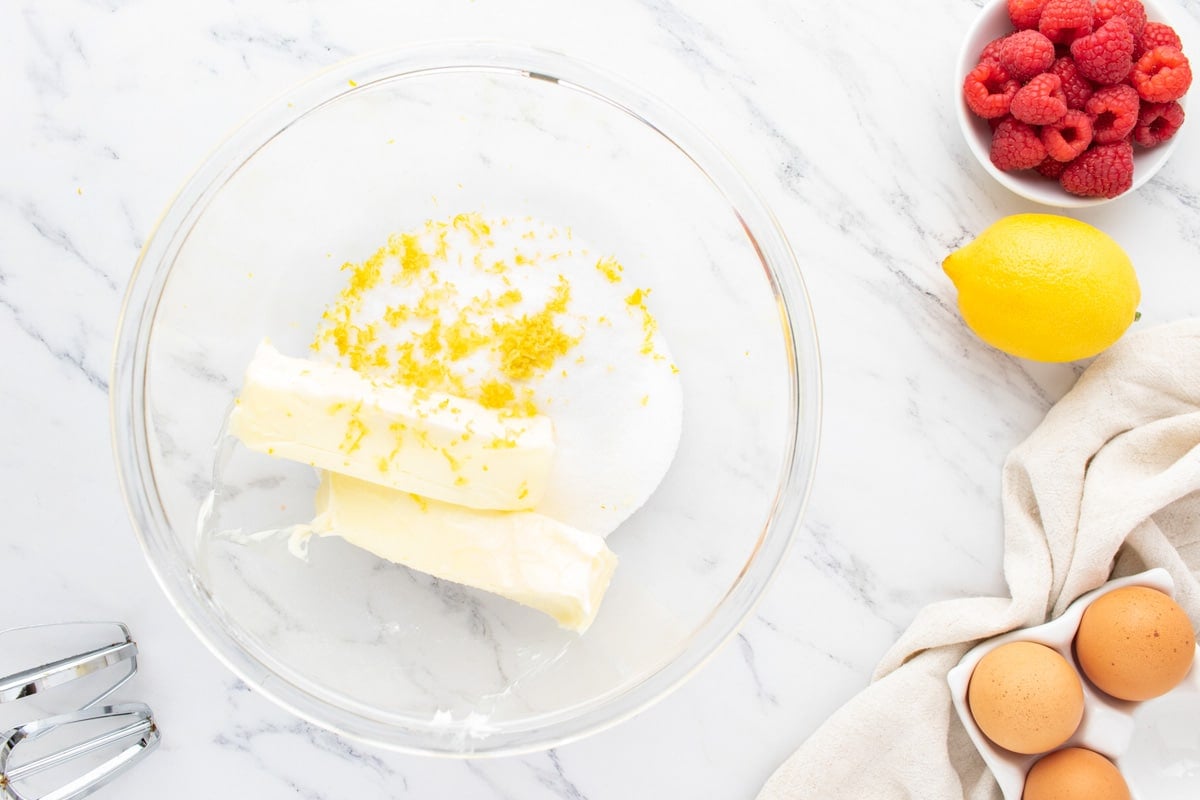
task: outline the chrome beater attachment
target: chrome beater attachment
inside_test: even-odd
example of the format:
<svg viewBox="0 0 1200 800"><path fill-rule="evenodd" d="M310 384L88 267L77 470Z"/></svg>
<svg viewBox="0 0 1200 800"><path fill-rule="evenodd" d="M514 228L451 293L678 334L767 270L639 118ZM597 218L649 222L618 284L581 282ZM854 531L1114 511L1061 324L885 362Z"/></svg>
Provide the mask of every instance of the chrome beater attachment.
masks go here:
<svg viewBox="0 0 1200 800"><path fill-rule="evenodd" d="M68 623L23 627L0 632L0 729L0 800L73 800L87 796L139 762L156 747L161 737L150 708L142 703L101 704L136 674L138 647L123 623L100 623Z"/></svg>

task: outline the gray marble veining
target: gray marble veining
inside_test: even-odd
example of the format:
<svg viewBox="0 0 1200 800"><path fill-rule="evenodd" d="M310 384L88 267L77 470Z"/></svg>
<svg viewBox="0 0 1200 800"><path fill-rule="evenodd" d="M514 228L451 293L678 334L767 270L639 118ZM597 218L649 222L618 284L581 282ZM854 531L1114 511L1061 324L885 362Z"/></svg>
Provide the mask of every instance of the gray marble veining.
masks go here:
<svg viewBox="0 0 1200 800"><path fill-rule="evenodd" d="M941 257L1001 215L1034 209L997 186L970 158L954 122L952 69L960 38L980 5L969 0L921 3L619 0L604 4L430 0L403 4L270 0L200 3L105 0L12 0L0 5L0 210L0 500L6 512L0 555L6 590L24 598L4 624L96 616L126 620L143 646L143 669L129 691L153 705L165 731L161 750L117 785L125 797L361 798L442 797L502 799L749 798L776 763L869 679L874 662L924 603L957 595L1001 592L999 470L1004 457L1078 375L1078 366L1036 365L1002 356L978 342L957 316L953 290L940 271ZM705 130L736 160L779 217L805 270L823 345L826 411L822 456L806 528L776 582L737 638L683 688L637 718L587 740L541 754L479 762L424 760L365 749L299 721L245 688L208 654L161 597L137 548L116 490L108 437L106 396L112 335L124 285L144 239L182 178L229 129L269 98L323 66L365 50L438 38L505 38L553 47L620 73L665 99ZM1200 314L1200 135L1192 122L1171 164L1136 196L1077 215L1117 237L1139 266L1145 324ZM1200 43L1200 2L1181 0L1173 8L1184 42ZM211 366L197 359L186 364L202 376Z"/></svg>

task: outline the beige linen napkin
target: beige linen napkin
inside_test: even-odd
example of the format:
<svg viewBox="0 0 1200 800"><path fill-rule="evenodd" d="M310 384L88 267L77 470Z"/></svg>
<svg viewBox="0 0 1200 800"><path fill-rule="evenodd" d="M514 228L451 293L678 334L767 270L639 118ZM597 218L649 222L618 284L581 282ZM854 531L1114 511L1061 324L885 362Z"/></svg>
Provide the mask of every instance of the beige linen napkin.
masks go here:
<svg viewBox="0 0 1200 800"><path fill-rule="evenodd" d="M836 713L767 780L758 800L913 798L995 800L1001 793L953 711L945 676L975 641L1016 628L1039 624L1061 613L1075 598L1115 576L1137 573L1154 566L1167 568L1176 582L1176 597L1196 625L1200 620L1200 333L1200 320L1186 320L1131 334L1098 358L1025 442L1010 454L1003 471L1004 571L1012 598L984 597L944 601L924 608L877 668L873 683Z"/></svg>

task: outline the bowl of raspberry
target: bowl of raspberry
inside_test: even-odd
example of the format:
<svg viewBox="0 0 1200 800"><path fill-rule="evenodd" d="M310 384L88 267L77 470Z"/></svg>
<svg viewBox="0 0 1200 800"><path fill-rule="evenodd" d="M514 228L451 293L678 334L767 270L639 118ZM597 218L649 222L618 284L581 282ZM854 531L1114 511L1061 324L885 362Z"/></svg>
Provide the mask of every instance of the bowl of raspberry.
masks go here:
<svg viewBox="0 0 1200 800"><path fill-rule="evenodd" d="M1103 203L1139 188L1156 174L1174 152L1184 120L1186 95L1192 83L1192 69L1181 40L1160 4L1143 0L989 0L967 34L959 58L957 84L959 122L969 147L986 171L1007 188L1028 200L1055 207L1082 207Z"/></svg>

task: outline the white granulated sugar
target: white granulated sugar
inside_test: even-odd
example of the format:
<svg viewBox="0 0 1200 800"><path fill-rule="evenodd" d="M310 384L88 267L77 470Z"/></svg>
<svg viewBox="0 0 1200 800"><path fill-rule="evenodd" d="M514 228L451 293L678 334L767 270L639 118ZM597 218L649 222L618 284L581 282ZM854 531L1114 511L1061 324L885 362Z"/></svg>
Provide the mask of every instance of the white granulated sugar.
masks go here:
<svg viewBox="0 0 1200 800"><path fill-rule="evenodd" d="M606 536L648 500L666 473L678 447L682 421L682 387L665 340L652 320L653 294L637 281L636 270L625 270L605 252L573 236L570 231L532 218L485 218L471 214L428 225L407 237L397 237L375 259L380 268L377 280L362 264L349 268L351 287L360 282L362 291L331 306L317 339L318 356L354 367L378 380L396 380L406 364L433 388L479 400L484 386L512 386L516 395L511 407L523 408L523 394L555 424L556 451L547 493L535 511L582 530ZM512 365L506 372L495 326L538 317L550 303L554 313L540 315L571 340L549 366L543 360L527 379L513 379ZM465 331L490 341L450 352L455 333ZM336 327L351 331L351 346L333 336ZM363 346L352 346L360 334Z"/></svg>

